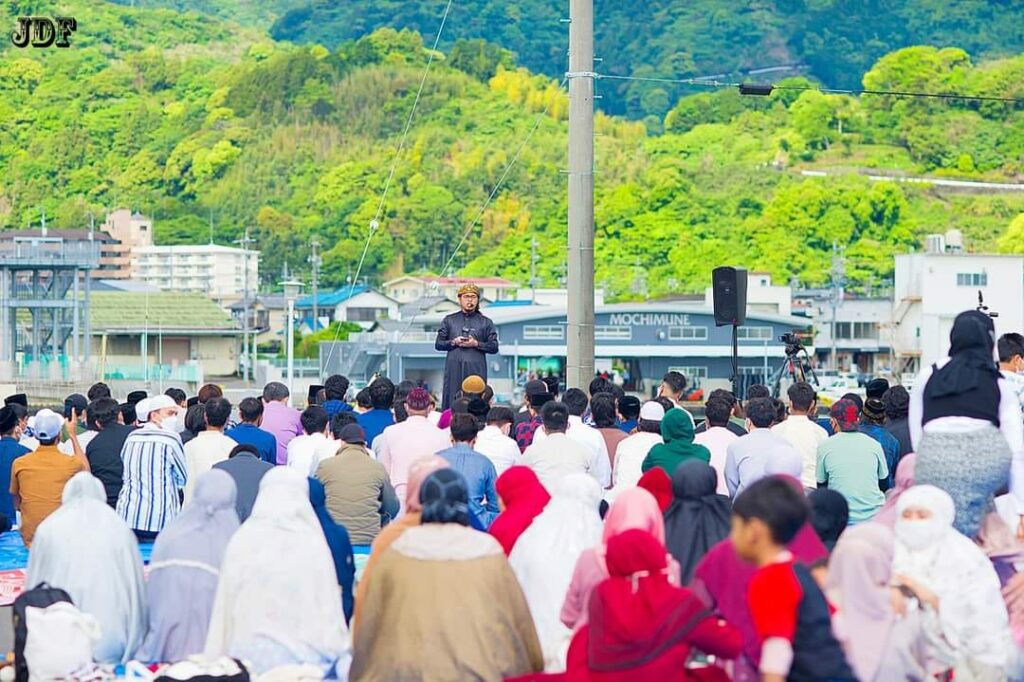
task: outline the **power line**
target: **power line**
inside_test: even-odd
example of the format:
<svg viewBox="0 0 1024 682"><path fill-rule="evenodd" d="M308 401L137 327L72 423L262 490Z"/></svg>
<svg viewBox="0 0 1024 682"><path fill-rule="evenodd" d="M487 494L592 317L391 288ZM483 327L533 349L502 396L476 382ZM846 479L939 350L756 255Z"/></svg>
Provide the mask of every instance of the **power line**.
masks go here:
<svg viewBox="0 0 1024 682"><path fill-rule="evenodd" d="M498 192L507 176L516 163L532 137L543 121L547 117L556 98L552 98L544 109L536 118L534 124L520 144L512 158L506 166L494 187L469 226L465 231L442 270L441 275L443 276L472 232L478 225L484 214ZM560 94L568 79L563 78L558 88Z"/></svg>
<svg viewBox="0 0 1024 682"><path fill-rule="evenodd" d="M1024 104L1024 99L989 95L977 95L950 93L929 93L909 91L898 91L863 89L844 89L808 86L796 86L771 84L763 86L772 90L806 91L813 90L828 94L863 95L888 96L907 98L924 98L950 100L988 101Z"/></svg>
<svg viewBox="0 0 1024 682"><path fill-rule="evenodd" d="M854 96L867 95L950 100L986 101L1010 103L1024 105L1024 98L953 93L932 93L912 91L863 89L844 89L819 86L782 85L778 84L722 81L715 79L646 77L597 74L598 79L647 82L704 87L717 89L728 88L738 88L741 95L768 96L775 90L800 91L816 91L827 94L841 94Z"/></svg>
<svg viewBox="0 0 1024 682"><path fill-rule="evenodd" d="M739 87L740 83L734 82L720 81L714 78L671 78L653 77L625 76L605 74L595 74L599 80L618 80L648 82L688 85L712 88Z"/></svg>
<svg viewBox="0 0 1024 682"><path fill-rule="evenodd" d="M413 103L412 107L406 120L399 144L394 155L384 187L382 191L374 217L370 222L367 236L357 266L355 274L350 283L348 298L351 298L366 258L371 241L378 228L385 204L387 195L396 171L397 165L404 149L414 116L416 111L430 70L436 54L454 0L448 0L441 18L440 24L427 59ZM329 366L330 361L341 330L339 323L330 347L325 366Z"/></svg>

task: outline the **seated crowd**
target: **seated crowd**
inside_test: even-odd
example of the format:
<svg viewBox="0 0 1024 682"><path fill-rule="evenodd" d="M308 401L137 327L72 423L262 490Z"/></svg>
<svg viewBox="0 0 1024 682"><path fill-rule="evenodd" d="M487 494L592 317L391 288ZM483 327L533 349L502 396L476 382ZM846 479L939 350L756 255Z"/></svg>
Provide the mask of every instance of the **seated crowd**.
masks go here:
<svg viewBox="0 0 1024 682"><path fill-rule="evenodd" d="M24 396L11 396L0 411L0 471L9 478L0 509L30 549L26 589L42 583L66 591L72 603L56 603L29 622L25 659L31 669L51 668L87 643L74 680L134 661L150 667L195 658L192 675L213 674L234 660L267 679L438 680L861 680L1009 680L1024 674L1024 478L1024 425L1013 369L1024 364L1024 338L1012 333L995 341L990 317L971 311L956 317L948 360L924 371L911 392L879 378L821 411L815 389L804 382L789 385L785 404L762 386L750 386L742 402L726 390L710 392L700 421L686 408L686 378L671 371L654 399L641 401L604 378L561 392L557 381L530 380L521 410L499 405L481 377L468 377L450 411L441 413L426 387L379 378L350 399L348 379L331 376L320 399L298 411L279 382L233 405L216 386L204 386L195 400L176 390L151 397L136 391L119 404L102 383L66 402L66 417L43 408L30 417ZM46 642L32 641L33 628L50 610L81 625L44 654ZM140 545L156 541L145 573Z"/></svg>

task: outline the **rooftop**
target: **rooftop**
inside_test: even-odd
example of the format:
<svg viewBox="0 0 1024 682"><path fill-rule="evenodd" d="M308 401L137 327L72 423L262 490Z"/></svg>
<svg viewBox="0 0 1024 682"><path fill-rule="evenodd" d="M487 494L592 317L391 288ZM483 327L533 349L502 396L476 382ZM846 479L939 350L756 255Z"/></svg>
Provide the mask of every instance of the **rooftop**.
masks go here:
<svg viewBox="0 0 1024 682"><path fill-rule="evenodd" d="M371 290L367 285L359 285L357 286L346 286L333 291L319 292L316 298L318 307L332 307ZM313 295L308 295L297 300L295 304L296 308L313 308Z"/></svg>
<svg viewBox="0 0 1024 682"><path fill-rule="evenodd" d="M238 325L230 316L203 294L192 294L176 292L162 292L158 293L99 291L92 293L90 303L90 319L93 332L112 331L133 331L148 330L152 333L178 331L195 331L204 332L219 331L232 332L238 330Z"/></svg>

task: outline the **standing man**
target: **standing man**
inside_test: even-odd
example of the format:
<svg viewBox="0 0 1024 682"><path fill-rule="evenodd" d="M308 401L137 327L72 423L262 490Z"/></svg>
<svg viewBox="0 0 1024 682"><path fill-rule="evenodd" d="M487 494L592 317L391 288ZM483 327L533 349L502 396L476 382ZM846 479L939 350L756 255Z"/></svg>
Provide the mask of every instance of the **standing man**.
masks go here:
<svg viewBox="0 0 1024 682"><path fill-rule="evenodd" d="M299 411L288 405L289 393L288 387L279 382L271 382L264 386L263 395L264 410L260 428L276 438L276 464L283 465L287 463L287 447L290 441L304 432Z"/></svg>
<svg viewBox="0 0 1024 682"><path fill-rule="evenodd" d="M442 410L449 409L464 379L471 375L480 376L486 383L487 377L486 354L497 354L499 346L497 332L492 321L479 312L479 301L480 289L474 284L465 284L457 291L461 310L444 317L435 342L435 350L447 352L444 377Z"/></svg>

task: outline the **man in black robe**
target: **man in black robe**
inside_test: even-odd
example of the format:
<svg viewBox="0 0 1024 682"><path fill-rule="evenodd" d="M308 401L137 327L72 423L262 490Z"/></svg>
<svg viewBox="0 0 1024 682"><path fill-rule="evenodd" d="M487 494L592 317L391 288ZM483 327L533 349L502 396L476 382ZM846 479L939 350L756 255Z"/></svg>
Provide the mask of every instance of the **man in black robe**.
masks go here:
<svg viewBox="0 0 1024 682"><path fill-rule="evenodd" d="M465 378L471 375L477 375L487 381L487 367L486 354L498 353L499 346L496 328L491 320L480 313L478 308L480 290L476 285L468 284L459 288L458 295L461 310L444 317L435 342L435 350L447 352L444 377L442 409L448 409L455 400Z"/></svg>

